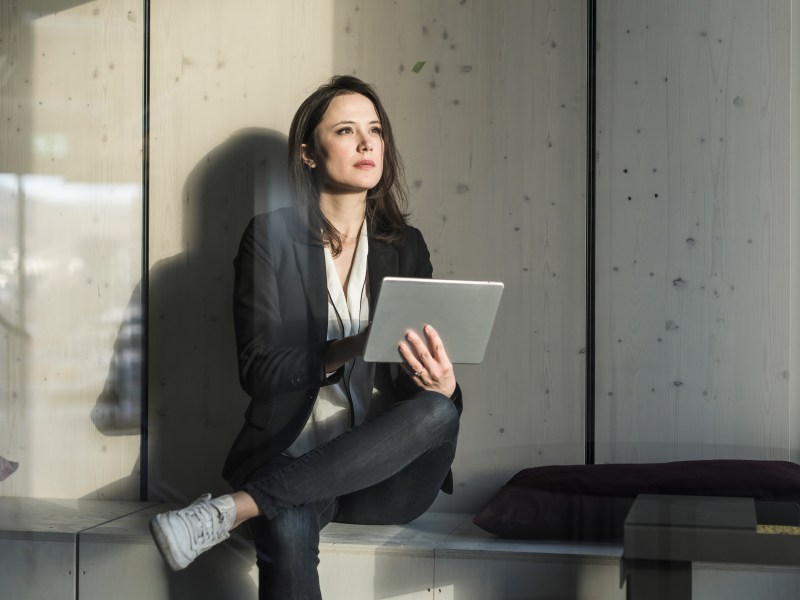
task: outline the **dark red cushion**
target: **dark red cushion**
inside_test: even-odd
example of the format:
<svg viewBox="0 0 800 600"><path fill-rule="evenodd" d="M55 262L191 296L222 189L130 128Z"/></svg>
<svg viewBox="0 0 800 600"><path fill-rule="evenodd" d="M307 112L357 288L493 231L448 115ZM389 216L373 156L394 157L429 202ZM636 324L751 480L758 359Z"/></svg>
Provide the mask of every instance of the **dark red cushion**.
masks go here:
<svg viewBox="0 0 800 600"><path fill-rule="evenodd" d="M800 466L786 461L704 460L663 463L548 466L526 469L517 473L474 518L474 523L492 534L507 538L585 540L616 540L622 538L625 517L636 496L640 494L672 494L706 496L752 497L757 500L800 501Z"/></svg>

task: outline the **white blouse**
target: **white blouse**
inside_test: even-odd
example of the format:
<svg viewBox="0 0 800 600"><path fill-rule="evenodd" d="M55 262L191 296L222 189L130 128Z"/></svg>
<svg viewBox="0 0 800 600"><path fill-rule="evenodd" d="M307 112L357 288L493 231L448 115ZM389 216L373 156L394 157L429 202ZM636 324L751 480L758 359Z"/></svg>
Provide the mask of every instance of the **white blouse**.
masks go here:
<svg viewBox="0 0 800 600"><path fill-rule="evenodd" d="M311 413L300 435L284 453L292 457L297 457L321 445L343 433L353 425L360 425L364 420L374 393L373 387L375 363L367 363L359 356L344 365L344 373L339 382L321 388ZM365 220L360 230L345 296L329 247L324 247L328 293L328 320L327 339L332 340L355 335L369 324L369 310L367 274L368 236Z"/></svg>

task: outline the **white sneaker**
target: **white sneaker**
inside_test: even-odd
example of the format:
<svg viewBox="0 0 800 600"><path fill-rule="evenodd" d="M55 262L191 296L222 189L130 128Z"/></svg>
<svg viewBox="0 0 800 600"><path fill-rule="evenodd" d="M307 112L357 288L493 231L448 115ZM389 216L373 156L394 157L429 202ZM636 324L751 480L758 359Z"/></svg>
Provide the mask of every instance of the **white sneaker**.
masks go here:
<svg viewBox="0 0 800 600"><path fill-rule="evenodd" d="M224 495L212 500L210 494L205 494L187 507L159 514L150 520L150 529L157 546L163 557L172 569L176 571L185 568L198 556L215 545L227 539L236 515L235 503L230 495Z"/></svg>

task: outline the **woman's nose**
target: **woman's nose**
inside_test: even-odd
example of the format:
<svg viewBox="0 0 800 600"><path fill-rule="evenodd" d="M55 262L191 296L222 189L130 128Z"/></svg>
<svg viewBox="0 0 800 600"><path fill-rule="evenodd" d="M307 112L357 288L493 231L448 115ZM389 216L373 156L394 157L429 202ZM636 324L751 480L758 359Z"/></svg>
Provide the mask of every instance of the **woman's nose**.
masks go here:
<svg viewBox="0 0 800 600"><path fill-rule="evenodd" d="M363 134L360 141L359 148L362 150L372 150L373 146L371 141L368 136L364 135Z"/></svg>

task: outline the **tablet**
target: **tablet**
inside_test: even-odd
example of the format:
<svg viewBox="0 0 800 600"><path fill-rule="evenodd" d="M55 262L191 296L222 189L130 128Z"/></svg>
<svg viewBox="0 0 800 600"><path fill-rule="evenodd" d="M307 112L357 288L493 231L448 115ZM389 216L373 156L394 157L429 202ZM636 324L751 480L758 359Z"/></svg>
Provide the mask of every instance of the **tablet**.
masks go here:
<svg viewBox="0 0 800 600"><path fill-rule="evenodd" d="M421 329L425 323L432 325L439 332L451 363L476 364L483 360L503 289L503 283L497 282L423 279L388 277L383 280L365 347L364 360L368 362L404 362L398 348L408 329L414 330L428 343Z"/></svg>

